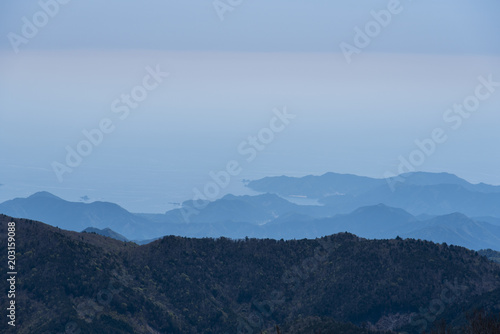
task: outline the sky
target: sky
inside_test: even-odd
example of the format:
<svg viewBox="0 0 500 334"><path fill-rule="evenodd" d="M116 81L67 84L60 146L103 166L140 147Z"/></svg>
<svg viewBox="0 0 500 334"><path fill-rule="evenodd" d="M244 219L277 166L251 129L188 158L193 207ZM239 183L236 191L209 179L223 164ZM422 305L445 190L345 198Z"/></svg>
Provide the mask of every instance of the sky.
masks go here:
<svg viewBox="0 0 500 334"><path fill-rule="evenodd" d="M495 15L500 12L500 2L492 0L394 1L301 1L297 0L207 1L93 1L44 0L40 1L5 1L0 4L0 185L0 201L27 196L44 189L71 201L82 198L115 202L134 212L163 212L174 207L173 203L191 199L198 188L202 194L214 175L219 175L236 161L239 171L207 198L213 200L227 193L246 193L241 180L277 175L301 176L328 172L351 173L379 178L409 170L453 173L474 183L500 184L500 161L498 157L500 94L500 25ZM471 111L455 111L454 106L466 103ZM83 156L67 160L69 149Z"/></svg>

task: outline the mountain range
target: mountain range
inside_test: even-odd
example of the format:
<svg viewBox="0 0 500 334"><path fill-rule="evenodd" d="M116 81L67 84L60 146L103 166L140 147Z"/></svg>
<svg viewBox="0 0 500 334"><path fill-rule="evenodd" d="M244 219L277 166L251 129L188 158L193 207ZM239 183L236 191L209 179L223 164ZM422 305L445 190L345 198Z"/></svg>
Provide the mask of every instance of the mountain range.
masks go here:
<svg viewBox="0 0 500 334"><path fill-rule="evenodd" d="M89 227L92 227L100 229L109 228L131 239L146 239L155 237L153 222L133 214L116 204L107 202L95 202L91 203L73 202L66 201L48 192L38 192L26 198L18 198L6 201L0 204L0 212L15 217L34 219L47 222L48 224L69 230L77 231L81 231Z"/></svg>
<svg viewBox="0 0 500 334"><path fill-rule="evenodd" d="M319 176L310 175L302 177L290 177L286 176L274 177L268 177L247 182L247 186L252 189L261 192L267 192L279 194L283 196L306 196L310 198L322 198L337 195L350 195L355 196L360 195L372 190L385 186L392 190L397 185L420 186L429 186L447 184L457 185L474 192L493 193L500 193L500 186L487 185L483 183L473 184L450 173L412 172L389 178L381 179L367 177L350 174L344 174L329 172Z"/></svg>
<svg viewBox="0 0 500 334"><path fill-rule="evenodd" d="M303 196L316 199L336 213L348 213L360 207L382 203L392 207L401 208L414 215L426 214L431 215L441 215L459 212L471 217L486 216L500 218L500 186L493 186L482 183L472 184L452 174L444 173L431 173L418 172L403 174L394 178L382 179L377 179L345 174L327 173L321 176L308 176L300 178L286 177L269 177L249 182L246 186L257 191L273 193L286 197L291 196Z"/></svg>
<svg viewBox="0 0 500 334"><path fill-rule="evenodd" d="M66 201L47 192L40 192L26 198L18 198L0 203L0 213L16 217L38 220L68 230L81 231L91 227L93 232L121 240L134 240L140 244L168 235L191 237L267 238L286 239L316 238L340 232L350 232L365 238L384 239L399 237L427 240L463 246L473 250L486 249L500 250L500 187L483 184L471 184L451 174L414 173L402 175L390 180L375 179L350 175L328 173L321 176L308 176L301 178L279 177L269 178L248 182L248 188L272 192L254 196L241 196L227 195L215 201L199 203L188 201L182 203L182 207L162 214L132 213L114 203L104 202L83 203ZM323 205L300 205L289 201L291 194L318 199Z"/></svg>
<svg viewBox="0 0 500 334"><path fill-rule="evenodd" d="M475 252L459 247L417 240L367 240L349 233L342 233L314 240L228 239L197 239L169 236L142 246L116 240L93 233L81 233L68 231L39 222L0 215L0 238L7 238L8 222L14 222L16 227L17 270L19 275L16 294L16 305L20 315L17 328L8 330L5 320L0 325L2 333L214 333L274 333L277 325L285 333L341 333L364 334L407 332L412 334L427 331L444 319L453 329L466 327L467 315L479 308L488 314L500 313L500 266ZM7 243L0 243L0 252L7 254Z"/></svg>

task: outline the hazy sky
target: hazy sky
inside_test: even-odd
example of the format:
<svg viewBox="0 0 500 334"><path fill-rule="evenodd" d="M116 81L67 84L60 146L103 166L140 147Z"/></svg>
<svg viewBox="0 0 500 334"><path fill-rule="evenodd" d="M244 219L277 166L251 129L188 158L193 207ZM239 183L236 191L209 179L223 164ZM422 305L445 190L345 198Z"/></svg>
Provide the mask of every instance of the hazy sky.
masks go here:
<svg viewBox="0 0 500 334"><path fill-rule="evenodd" d="M229 11L217 13L213 1L157 1L97 0L57 2L47 1L5 1L0 4L0 182L0 201L45 189L72 201L82 196L116 202L133 211L162 212L172 207L169 203L191 199L194 187L201 189L210 181L209 172L223 170L231 159L239 162L242 170L222 193L241 191L241 179L284 174L298 176L332 171L379 177L398 170L400 156L408 160L418 147L414 141L425 141L437 127L448 137L415 170L452 172L472 182L500 183L500 160L498 155L500 110L500 86L482 87L479 92L489 93L467 118L446 112L450 107L470 100L483 80L500 82L499 1L353 1L244 0ZM107 118L113 127L71 173L65 173L61 183L53 169L53 162L65 163L67 145L74 150L86 138L82 131L95 129ZM273 108L285 108L296 117L271 139L250 163L241 151L249 148L248 137L261 133L275 116ZM155 83L150 71L169 73L124 117L122 94L129 95L139 86ZM355 27L365 31L371 27L368 46L355 43ZM357 49L348 62L342 53L341 42ZM383 17L390 8L396 13Z"/></svg>

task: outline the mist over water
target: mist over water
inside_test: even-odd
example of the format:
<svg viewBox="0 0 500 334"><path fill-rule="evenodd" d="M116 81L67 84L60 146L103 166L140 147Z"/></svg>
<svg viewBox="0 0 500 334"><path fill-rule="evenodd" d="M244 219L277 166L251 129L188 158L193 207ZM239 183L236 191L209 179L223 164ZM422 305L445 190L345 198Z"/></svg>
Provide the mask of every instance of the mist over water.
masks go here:
<svg viewBox="0 0 500 334"><path fill-rule="evenodd" d="M115 202L133 212L163 212L194 196L194 188L202 190L211 180L209 173L225 170L229 161L237 161L242 169L212 200L229 193L249 194L241 180L280 175L299 176L323 174L330 171L381 178L388 172L397 173L402 158L406 160L417 147L415 141L427 140L435 128L443 128L448 139L415 170L453 173L474 183L500 184L500 162L494 146L500 139L498 130L500 101L500 90L496 91L471 114L455 132L444 118L446 110L473 94L480 76L500 81L500 63L498 43L492 42L499 27L493 14L499 5L491 1L484 7L468 2L458 3L450 1L403 4L403 11L348 63L339 46L341 42L354 43L354 28L374 19L371 10L382 10L388 6L385 0L361 8L359 4L323 2L317 7L304 3L254 1L252 5L239 7L222 22L211 5L197 6L171 2L154 1L144 5L123 6L117 0L103 4L87 3L62 7L56 17L16 53L6 37L0 41L0 182L0 201L45 190L68 200L78 201L84 195L90 199ZM103 120L109 120L113 128L72 171L58 176L53 167L54 162L66 165L67 149L75 150L86 138L83 132L97 130ZM240 145L270 126L274 108L285 108L296 117L281 131L275 133L250 163L250 155L239 152ZM11 32L19 33L23 23L19 18L41 9L34 1L30 6L11 4L1 15L0 31L6 36ZM123 96L142 92L136 88L151 85L151 71L169 73L134 106L127 106ZM89 26L81 12L96 15L95 25ZM261 18L260 25L252 31L255 16ZM135 21L148 22L140 26L127 24ZM138 37L125 40L123 36Z"/></svg>

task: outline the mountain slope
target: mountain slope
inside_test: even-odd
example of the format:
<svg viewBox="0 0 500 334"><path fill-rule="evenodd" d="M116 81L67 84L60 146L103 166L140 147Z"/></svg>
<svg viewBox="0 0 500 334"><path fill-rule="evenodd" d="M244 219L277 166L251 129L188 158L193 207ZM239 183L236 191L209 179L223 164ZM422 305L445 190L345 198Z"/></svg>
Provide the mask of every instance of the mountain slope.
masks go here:
<svg viewBox="0 0 500 334"><path fill-rule="evenodd" d="M305 196L312 198L320 198L338 193L356 195L364 192L368 189L383 185L387 182L382 179L376 179L349 174L340 174L330 172L317 177L311 175L299 178L283 176L277 177L266 177L262 179L251 181L246 185L255 191L275 193L284 196L298 195Z"/></svg>
<svg viewBox="0 0 500 334"><path fill-rule="evenodd" d="M18 198L4 202L0 204L0 213L16 217L39 220L61 228L76 231L81 231L88 227L93 227L101 229L105 228L109 228L123 235L129 239L144 239L156 237L154 224L144 218L136 216L114 203L103 202L83 203L66 201L47 192L38 192L27 198Z"/></svg>
<svg viewBox="0 0 500 334"><path fill-rule="evenodd" d="M500 193L488 193L471 191L459 185L450 184L428 185L414 185L402 183L397 183L393 189L386 186L382 186L371 190L361 195L355 197L349 196L332 196L321 199L324 204L341 213L349 212L361 206L374 205L379 203L383 203L388 206L401 208L414 215L426 214L433 215L443 215L458 212L464 213L468 216L487 216L500 217Z"/></svg>
<svg viewBox="0 0 500 334"><path fill-rule="evenodd" d="M493 193L500 193L500 186L496 186L488 185L483 183L475 184L470 183L452 174L446 173L413 172L386 179L379 179L348 174L329 173L319 176L309 175L301 178L281 176L279 177L267 177L260 179L251 181L246 185L251 189L262 192L267 192L279 194L283 196L300 195L306 196L312 198L321 198L336 195L346 195L357 196L382 186L390 188L397 184L401 184L419 186L428 186L444 184L457 185L474 192Z"/></svg>
<svg viewBox="0 0 500 334"><path fill-rule="evenodd" d="M350 213L337 215L325 218L315 218L304 214L292 213L283 214L277 218L263 225L257 225L245 222L198 223L182 224L164 224L162 228L165 235L175 235L189 237L227 237L237 239L242 239L246 237L282 239L286 240L307 238L312 239L342 232L349 232L365 238L384 239L400 237L427 240L461 246L476 250L488 248L500 250L500 227L483 222L479 222L457 213L439 216L424 220L418 219L404 210L390 207L382 204L362 207Z"/></svg>
<svg viewBox="0 0 500 334"><path fill-rule="evenodd" d="M481 250L477 252L481 255L482 255L495 262L500 263L500 252L489 249L484 249L486 250Z"/></svg>
<svg viewBox="0 0 500 334"><path fill-rule="evenodd" d="M304 238L315 238L341 232L348 232L356 234L366 238L394 238L398 235L413 230L418 227L419 222L411 215L403 210L389 207L380 204L374 206L362 207L348 214L338 215L332 217L315 219L304 216L291 216L278 219L262 226L263 234L272 238L297 239Z"/></svg>
<svg viewBox="0 0 500 334"><path fill-rule="evenodd" d="M500 251L500 227L482 222L477 222L462 214L458 213L437 217L423 223L423 227L401 236L405 237L428 240L435 242L445 242L477 250L488 248L493 248Z"/></svg>
<svg viewBox="0 0 500 334"><path fill-rule="evenodd" d="M102 229L95 228L93 227L89 227L82 231L82 233L94 233L117 240L125 242L126 242L130 241L125 237L118 233L108 228Z"/></svg>
<svg viewBox="0 0 500 334"><path fill-rule="evenodd" d="M291 239L314 238L341 232L353 233L365 238L383 239L400 237L427 240L440 243L452 244L476 250L488 248L500 251L500 227L483 222L478 222L460 213L438 216L428 220L421 221L404 210L388 207L382 204L372 206L362 207L349 214L338 215L329 218L315 219L303 216L289 216L280 218L261 227L259 234L251 236Z"/></svg>
<svg viewBox="0 0 500 334"><path fill-rule="evenodd" d="M389 182L401 182L408 185L414 185L423 186L445 184L458 185L470 191L476 192L493 193L500 193L500 186L494 186L483 183L473 184L450 173L438 173L418 172L404 173L398 177L395 177L389 180Z"/></svg>
<svg viewBox="0 0 500 334"><path fill-rule="evenodd" d="M481 217L473 217L474 220L479 221L485 222L489 223L493 225L500 226L500 218L491 217L485 216Z"/></svg>
<svg viewBox="0 0 500 334"><path fill-rule="evenodd" d="M350 234L340 234L319 240L278 241L253 239L240 241L167 237L143 246L125 243L93 234L64 231L41 223L0 215L0 238L6 238L8 220L16 222L18 257L18 271L24 275L18 286L18 307L31 316L24 318L16 333L36 333L63 332L68 326L86 333L233 333L249 328L253 333L277 325L288 329L302 317L316 317L317 323L311 322L314 330L332 322L369 323L379 329L389 329L406 324L446 289L452 286L457 295L448 304L468 310L471 297L481 306L481 295L489 296L500 287L500 266L473 252L462 248L412 240L365 240ZM4 253L6 245L2 242L0 251ZM397 317L397 322L385 321Z"/></svg>
<svg viewBox="0 0 500 334"><path fill-rule="evenodd" d="M480 217L500 218L500 186L495 186L484 184L472 184L452 174L446 173L435 173L413 172L386 179L376 179L347 174L328 173L320 176L306 176L301 178L285 177L270 177L252 181L246 185L253 190L275 193L284 196L296 195L319 199L329 210L324 208L330 215L348 213L360 207L375 205L379 203L403 209L414 215L443 215L455 212L461 212L469 216Z"/></svg>
<svg viewBox="0 0 500 334"><path fill-rule="evenodd" d="M275 219L284 214L297 213L318 217L329 215L331 210L321 206L298 205L290 202L274 194L264 194L255 196L241 196L227 195L220 199L210 202L206 202L203 206L196 204L192 201L187 201L183 203L183 208L169 211L164 215L163 222L178 223L206 223L229 222L243 222L260 225ZM156 220L160 221L157 215Z"/></svg>
<svg viewBox="0 0 500 334"><path fill-rule="evenodd" d="M256 196L237 196L229 195L219 200L209 203L194 216L189 223L184 222L179 210L170 211L154 222L140 216L132 214L115 204L98 202L88 204L68 202L48 193L38 193L25 199L17 199L0 204L0 211L37 220L45 219L51 225L78 231L85 227L94 225L98 229L112 228L129 240L144 240L153 239L166 235L173 235L189 237L225 237L240 239L247 237L262 238L289 239L315 238L341 232L350 232L366 238L387 239L397 236L443 242L478 250L488 248L500 250L500 227L483 222L478 222L462 215L443 215L427 220L417 219L406 211L381 204L372 205L358 208L349 213L329 216L329 212L324 207L295 205L275 195L267 194Z"/></svg>

